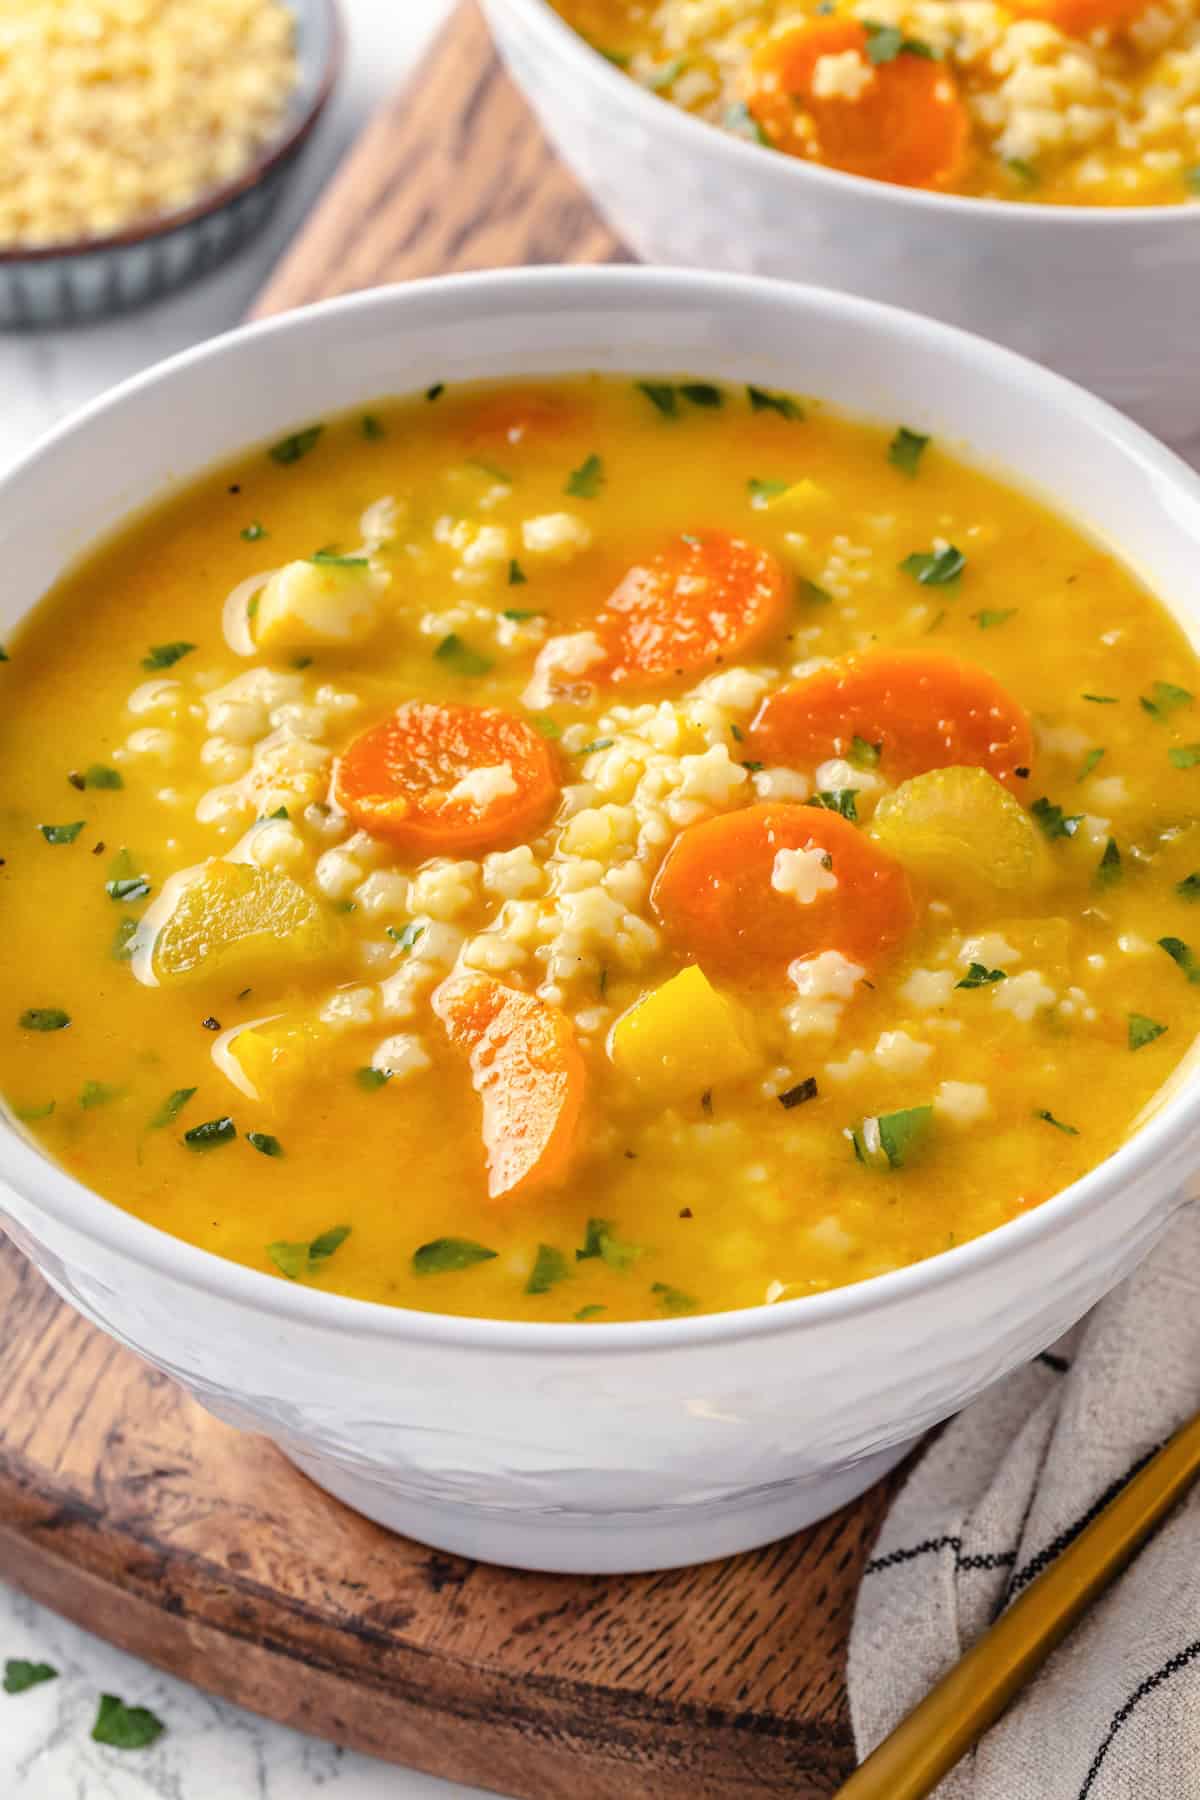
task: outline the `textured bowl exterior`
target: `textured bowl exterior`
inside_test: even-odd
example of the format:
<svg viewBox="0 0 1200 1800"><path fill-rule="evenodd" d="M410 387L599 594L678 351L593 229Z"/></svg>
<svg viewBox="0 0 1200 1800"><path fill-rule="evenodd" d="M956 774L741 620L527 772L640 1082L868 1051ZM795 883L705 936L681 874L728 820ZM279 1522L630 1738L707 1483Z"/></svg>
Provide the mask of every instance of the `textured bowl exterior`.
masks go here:
<svg viewBox="0 0 1200 1800"><path fill-rule="evenodd" d="M1187 1192L1200 1138L1200 1082L1193 1073L1119 1154L1058 1198L987 1237L905 1270L828 1294L732 1314L604 1327L533 1325L440 1317L369 1305L231 1265L152 1229L84 1189L0 1117L0 1210L15 1240L71 1305L184 1385L222 1419L267 1434L324 1486L384 1523L447 1549L543 1569L611 1571L670 1566L747 1548L812 1520L850 1497L897 1459L911 1439L1053 1340L1143 1256ZM1136 428L1078 389L975 338L839 295L788 285L630 267L462 276L355 296L234 333L153 370L77 415L0 483L0 642L73 556L162 487L162 445L173 445L172 481L187 479L222 456L380 395L485 375L537 375L585 368L646 375L696 374L823 395L847 409L937 433L988 466L1012 470L1123 553L1200 638L1200 602L1192 575L1200 552L1200 480ZM4 679L20 680L19 642Z"/></svg>
<svg viewBox="0 0 1200 1800"><path fill-rule="evenodd" d="M626 244L645 261L779 277L826 286L913 310L985 335L1096 391L1172 444L1200 452L1200 405L1182 372L1194 366L1194 298L1200 278L1200 206L1112 209L1059 208L931 195L814 168L724 133L637 86L567 28L544 0L483 0L497 45L549 136Z"/></svg>
<svg viewBox="0 0 1200 1800"><path fill-rule="evenodd" d="M219 267L265 228L304 153L333 87L340 66L342 43L340 17L332 0L284 0L296 16L299 79L288 106L275 149L269 146L248 172L210 200L200 200L175 219L136 228L97 243L27 254L0 249L0 330L21 330L92 323L162 298Z"/></svg>

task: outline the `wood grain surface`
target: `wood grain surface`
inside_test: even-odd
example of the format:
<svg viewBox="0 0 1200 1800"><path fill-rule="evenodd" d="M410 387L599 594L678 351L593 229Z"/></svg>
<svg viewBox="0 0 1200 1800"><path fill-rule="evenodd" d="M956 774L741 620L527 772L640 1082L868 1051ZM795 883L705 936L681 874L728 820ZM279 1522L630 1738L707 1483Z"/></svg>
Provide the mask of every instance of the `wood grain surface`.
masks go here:
<svg viewBox="0 0 1200 1800"><path fill-rule="evenodd" d="M122 1647L258 1712L363 1751L529 1800L724 1800L759 1794L813 1800L833 1794L852 1764L844 1681L846 1637L860 1568L900 1474L818 1527L754 1554L668 1575L599 1579L539 1577L453 1559L384 1533L312 1488L266 1441L235 1433L60 1303L10 1246L0 1253L0 1575ZM266 313L365 285L443 270L526 261L612 259L622 252L554 158L494 60L479 15L469 6L456 15L412 87L372 125L259 306Z"/></svg>

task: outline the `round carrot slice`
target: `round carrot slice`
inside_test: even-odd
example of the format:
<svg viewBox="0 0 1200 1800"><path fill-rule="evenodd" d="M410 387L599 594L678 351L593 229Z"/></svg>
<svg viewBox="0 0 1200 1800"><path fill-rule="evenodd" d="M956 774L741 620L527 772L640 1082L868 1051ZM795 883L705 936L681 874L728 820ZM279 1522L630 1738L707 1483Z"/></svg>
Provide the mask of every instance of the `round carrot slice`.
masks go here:
<svg viewBox="0 0 1200 1800"><path fill-rule="evenodd" d="M833 665L766 698L748 734L756 756L778 763L809 765L852 750L855 737L878 749L880 772L896 782L939 768L968 765L984 768L1018 795L1027 788L1034 748L1030 720L1015 699L986 670L944 654L882 650Z"/></svg>
<svg viewBox="0 0 1200 1800"><path fill-rule="evenodd" d="M835 949L867 968L875 964L906 937L916 919L907 877L899 863L837 813L805 805L765 803L699 823L683 831L666 857L652 890L653 906L671 942L708 970L743 979L771 978L793 960Z"/></svg>
<svg viewBox="0 0 1200 1800"><path fill-rule="evenodd" d="M615 684L647 684L678 676L693 677L747 649L783 625L787 611L788 582L780 562L764 548L719 530L680 534L646 563L633 566L614 590L594 627L606 651L605 663L588 672L588 678Z"/></svg>
<svg viewBox="0 0 1200 1800"><path fill-rule="evenodd" d="M868 50L873 41L866 27L853 19L817 19L768 40L751 63L746 94L748 108L775 148L853 174L897 184L926 188L946 187L962 173L970 145L970 117L946 65L901 43L886 57L874 62Z"/></svg>
<svg viewBox="0 0 1200 1800"><path fill-rule="evenodd" d="M1098 30L1123 31L1146 11L1149 0L1012 0L1013 10L1022 17L1039 19L1051 24L1068 36L1086 37Z"/></svg>
<svg viewBox="0 0 1200 1800"><path fill-rule="evenodd" d="M338 761L333 797L356 825L403 848L424 855L476 852L519 840L545 823L560 791L554 754L546 740L523 720L498 709L412 701L356 738Z"/></svg>
<svg viewBox="0 0 1200 1800"><path fill-rule="evenodd" d="M482 1134L487 1158L489 1194L492 1199L516 1198L559 1181L565 1173L573 1151L585 1090L585 1067L566 1015L535 996L483 976L445 982L432 999L452 1044L468 1053L473 1085L482 1102Z"/></svg>

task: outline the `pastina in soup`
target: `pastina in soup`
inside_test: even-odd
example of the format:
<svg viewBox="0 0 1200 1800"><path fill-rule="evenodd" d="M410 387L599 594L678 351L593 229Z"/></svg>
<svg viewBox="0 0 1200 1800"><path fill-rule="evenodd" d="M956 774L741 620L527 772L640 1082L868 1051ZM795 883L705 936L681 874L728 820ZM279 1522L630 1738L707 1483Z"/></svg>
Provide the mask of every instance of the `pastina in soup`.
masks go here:
<svg viewBox="0 0 1200 1800"><path fill-rule="evenodd" d="M778 392L693 379L586 379L452 388L301 428L154 507L67 576L8 644L1 668L0 1083L8 1110L69 1173L153 1225L278 1278L415 1308L523 1320L605 1322L735 1308L810 1294L927 1258L1034 1208L1117 1148L1189 1048L1200 1012L1200 671L1180 629L1130 572L1073 527L900 422L877 429Z"/></svg>

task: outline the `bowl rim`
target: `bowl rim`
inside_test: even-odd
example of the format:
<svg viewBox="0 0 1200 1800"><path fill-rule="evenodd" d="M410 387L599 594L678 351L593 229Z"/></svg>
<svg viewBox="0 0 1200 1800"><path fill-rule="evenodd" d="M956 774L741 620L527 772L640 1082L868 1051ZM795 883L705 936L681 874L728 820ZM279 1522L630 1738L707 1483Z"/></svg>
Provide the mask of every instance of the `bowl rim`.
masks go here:
<svg viewBox="0 0 1200 1800"><path fill-rule="evenodd" d="M993 221L1007 218L1033 229L1114 230L1114 219L1142 226L1187 217L1200 224L1200 203L1088 207L1080 204L1037 203L1017 198L1002 200L903 186L805 162L728 131L677 106L632 79L563 19L548 0L482 0L485 12L508 9L521 16L526 30L539 38L583 75L599 82L615 100L620 92L643 114L647 128L677 136L681 150L697 155L706 143L715 154L734 158L732 173L750 181L767 174L764 153L774 159L776 179L827 188L831 200L850 191L881 204L892 204L929 213Z"/></svg>
<svg viewBox="0 0 1200 1800"><path fill-rule="evenodd" d="M117 232L24 247L0 244L0 270L62 259L77 260L165 239L222 210L259 185L303 146L316 126L332 94L345 62L347 31L340 0L310 0L324 11L330 32L328 48L312 98L280 136L272 136L240 173L206 191L188 205L128 226Z"/></svg>
<svg viewBox="0 0 1200 1800"><path fill-rule="evenodd" d="M1140 1182L1158 1166L1183 1180L1190 1144L1200 1143L1200 1074L1193 1072L1120 1147L1079 1179L1028 1212L954 1248L856 1283L786 1300L690 1317L608 1323L601 1331L577 1322L512 1321L416 1310L347 1296L279 1279L172 1236L89 1188L48 1157L10 1116L0 1137L0 1216L7 1184L60 1224L112 1254L222 1302L351 1337L377 1337L501 1353L607 1355L712 1344L826 1326L898 1305L1018 1259L1113 1193ZM248 342L297 337L330 326L353 333L358 319L430 304L453 310L465 300L488 312L530 296L542 307L566 308L621 294L623 310L636 305L638 293L729 310L738 300L836 316L850 335L858 322L903 342L931 342L969 358L975 369L1021 388L1047 415L1070 411L1089 433L1112 441L1124 458L1144 471L1160 496L1181 500L1200 526L1200 474L1116 408L1042 365L967 331L888 305L824 288L759 277L630 265L567 265L461 273L393 284L333 298L240 326L174 355L101 394L56 425L0 477L0 506L12 484L53 461L62 441L123 408L127 401Z"/></svg>

